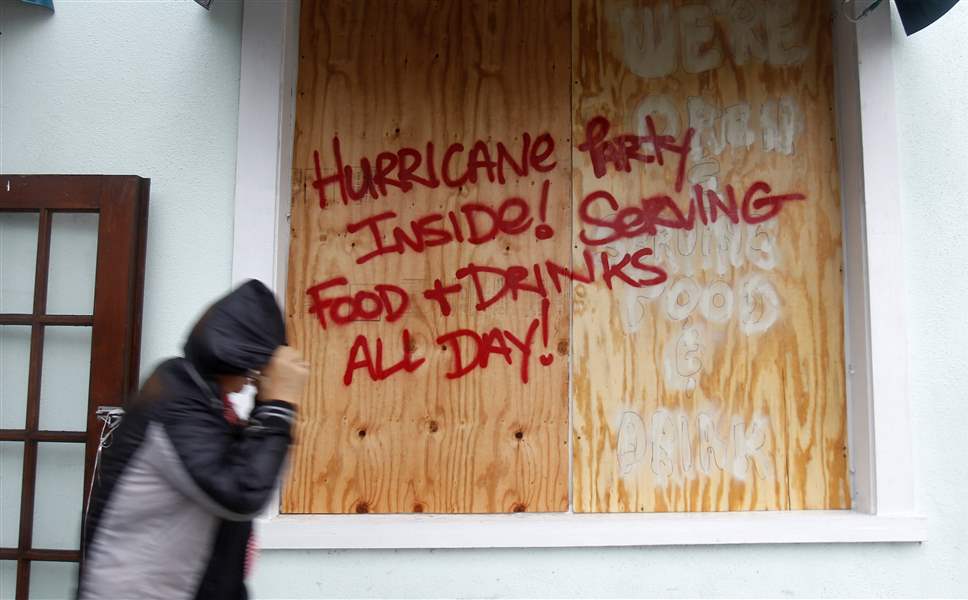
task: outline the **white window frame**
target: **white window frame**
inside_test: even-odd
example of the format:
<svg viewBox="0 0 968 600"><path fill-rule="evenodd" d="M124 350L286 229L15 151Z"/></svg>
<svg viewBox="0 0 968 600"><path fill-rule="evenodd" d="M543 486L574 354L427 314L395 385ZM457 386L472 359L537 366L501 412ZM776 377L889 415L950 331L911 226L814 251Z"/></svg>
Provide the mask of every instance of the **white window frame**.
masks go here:
<svg viewBox="0 0 968 600"><path fill-rule="evenodd" d="M280 515L277 500L259 522L261 546L274 549L532 547L829 542L917 542L926 540L927 524L915 507L904 290L896 269L903 263L890 9L882 7L855 26L842 18L835 18L835 57L840 168L844 214L845 304L849 450L853 497L851 510L702 513L429 515ZM299 25L297 0L245 0L243 23L232 281L257 278L272 286L284 302L288 256L290 183Z"/></svg>

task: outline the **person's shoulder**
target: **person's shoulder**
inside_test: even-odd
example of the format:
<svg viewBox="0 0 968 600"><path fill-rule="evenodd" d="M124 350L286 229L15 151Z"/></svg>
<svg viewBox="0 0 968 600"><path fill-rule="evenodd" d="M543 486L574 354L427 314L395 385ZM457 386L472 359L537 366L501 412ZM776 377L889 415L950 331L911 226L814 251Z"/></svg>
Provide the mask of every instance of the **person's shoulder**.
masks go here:
<svg viewBox="0 0 968 600"><path fill-rule="evenodd" d="M214 392L185 358L170 358L159 364L143 386L141 396L151 408L151 412L155 418L163 417L167 412L204 407L211 410L218 408Z"/></svg>
<svg viewBox="0 0 968 600"><path fill-rule="evenodd" d="M152 395L169 396L173 392L183 392L194 384L191 379L188 369L187 361L183 358L173 357L165 360L158 364L146 381L143 387L143 391L149 391Z"/></svg>
<svg viewBox="0 0 968 600"><path fill-rule="evenodd" d="M187 379L188 377L186 370L187 360L180 357L173 357L164 360L156 366L154 374L162 378Z"/></svg>

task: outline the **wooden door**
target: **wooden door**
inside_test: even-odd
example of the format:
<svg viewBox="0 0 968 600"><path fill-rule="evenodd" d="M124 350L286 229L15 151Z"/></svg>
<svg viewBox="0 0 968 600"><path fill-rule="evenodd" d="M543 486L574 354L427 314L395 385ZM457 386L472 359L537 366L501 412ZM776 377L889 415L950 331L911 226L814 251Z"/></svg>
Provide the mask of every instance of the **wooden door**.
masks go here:
<svg viewBox="0 0 968 600"><path fill-rule="evenodd" d="M29 596L70 597L76 584L76 566L80 559L81 517L91 479L100 428L95 412L99 406L120 406L138 384L142 298L149 180L130 176L0 175L0 263L4 272L0 288L0 365L2 412L0 416L0 466L3 472L3 538L0 542L1 596L25 599Z"/></svg>

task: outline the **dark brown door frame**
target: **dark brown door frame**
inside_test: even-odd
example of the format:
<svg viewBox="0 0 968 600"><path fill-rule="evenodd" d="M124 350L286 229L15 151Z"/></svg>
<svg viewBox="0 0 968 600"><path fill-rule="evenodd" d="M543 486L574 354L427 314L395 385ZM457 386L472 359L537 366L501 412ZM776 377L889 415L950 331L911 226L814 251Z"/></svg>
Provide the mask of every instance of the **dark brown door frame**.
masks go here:
<svg viewBox="0 0 968 600"><path fill-rule="evenodd" d="M97 406L120 406L130 394L136 391L138 383L149 186L150 180L134 176L88 175L0 175L0 211L38 212L39 220L33 306L31 314L0 314L0 325L23 325L31 327L30 358L25 429L0 430L0 441L19 441L24 443L18 548L0 548L0 559L17 561L17 600L28 597L31 561L80 562L80 550L34 549L32 543L38 442L85 442L84 502L89 489L100 430L96 414ZM85 432L39 430L39 403L43 352L44 330L47 325L92 326L90 381L87 411L87 427ZM99 212L94 304L93 315L46 315L52 214L56 212Z"/></svg>

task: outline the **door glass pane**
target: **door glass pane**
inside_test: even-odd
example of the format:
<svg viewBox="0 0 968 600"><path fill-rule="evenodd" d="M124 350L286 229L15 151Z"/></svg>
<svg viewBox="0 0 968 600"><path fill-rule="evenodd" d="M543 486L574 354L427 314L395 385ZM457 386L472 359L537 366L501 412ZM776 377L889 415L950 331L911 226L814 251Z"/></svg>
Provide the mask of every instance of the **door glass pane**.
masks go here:
<svg viewBox="0 0 968 600"><path fill-rule="evenodd" d="M39 213L0 212L0 313L32 313L39 218Z"/></svg>
<svg viewBox="0 0 968 600"><path fill-rule="evenodd" d="M98 213L53 213L52 221L49 273L46 310L48 314L93 314L93 307L97 245Z"/></svg>
<svg viewBox="0 0 968 600"><path fill-rule="evenodd" d="M32 547L44 549L79 549L83 492L84 458L85 445L80 443L40 443L38 448Z"/></svg>
<svg viewBox="0 0 968 600"><path fill-rule="evenodd" d="M24 429L25 423L31 329L29 326L8 326L0 326L0 429Z"/></svg>
<svg viewBox="0 0 968 600"><path fill-rule="evenodd" d="M18 546L23 464L23 442L0 442L0 547L13 548Z"/></svg>
<svg viewBox="0 0 968 600"><path fill-rule="evenodd" d="M0 598L5 599L11 599L15 597L16 579L16 561L8 560L0 561Z"/></svg>
<svg viewBox="0 0 968 600"><path fill-rule="evenodd" d="M47 326L45 330L40 396L39 426L41 430L58 430L85 431L89 389L91 338L91 327Z"/></svg>
<svg viewBox="0 0 968 600"><path fill-rule="evenodd" d="M75 597L79 563L59 562L33 561L31 563L29 598L33 600L61 600Z"/></svg>

